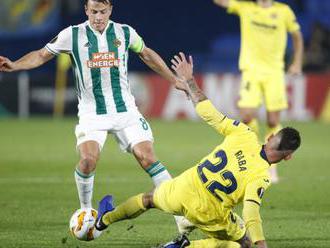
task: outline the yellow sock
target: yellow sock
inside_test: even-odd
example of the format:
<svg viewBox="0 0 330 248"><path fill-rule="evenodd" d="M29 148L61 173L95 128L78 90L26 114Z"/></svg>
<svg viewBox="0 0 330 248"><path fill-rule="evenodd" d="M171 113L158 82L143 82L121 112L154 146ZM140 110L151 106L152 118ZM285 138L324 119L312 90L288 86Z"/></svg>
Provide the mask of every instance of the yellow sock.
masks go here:
<svg viewBox="0 0 330 248"><path fill-rule="evenodd" d="M254 131L257 135L259 138L259 127L258 120L256 118L252 119L249 123L246 124L252 129L250 130Z"/></svg>
<svg viewBox="0 0 330 248"><path fill-rule="evenodd" d="M187 247L192 248L239 248L241 247L239 243L232 241L227 241L210 238L212 239L207 239L201 240L191 241L191 244Z"/></svg>
<svg viewBox="0 0 330 248"><path fill-rule="evenodd" d="M111 224L118 221L135 218L143 213L147 210L143 205L143 199L142 201L143 194L139 194L130 198L126 201L115 208L113 211L109 212L102 217L102 221L107 225Z"/></svg>

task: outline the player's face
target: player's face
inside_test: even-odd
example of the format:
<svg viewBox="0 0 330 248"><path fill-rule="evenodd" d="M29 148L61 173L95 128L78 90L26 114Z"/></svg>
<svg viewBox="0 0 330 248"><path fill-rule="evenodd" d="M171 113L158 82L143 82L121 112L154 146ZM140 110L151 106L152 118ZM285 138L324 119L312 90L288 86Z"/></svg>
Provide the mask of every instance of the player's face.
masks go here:
<svg viewBox="0 0 330 248"><path fill-rule="evenodd" d="M271 163L277 163L283 160L290 160L294 151L290 150L282 151L278 151L277 148L281 140L281 139L280 135L276 134L278 135L271 135L268 139L268 141L266 145L271 154Z"/></svg>
<svg viewBox="0 0 330 248"><path fill-rule="evenodd" d="M94 0L89 0L86 6L85 7L85 11L91 26L92 26L94 30L96 30L100 32L103 32L107 25L112 12L112 6L109 4L105 4L100 2L92 1Z"/></svg>

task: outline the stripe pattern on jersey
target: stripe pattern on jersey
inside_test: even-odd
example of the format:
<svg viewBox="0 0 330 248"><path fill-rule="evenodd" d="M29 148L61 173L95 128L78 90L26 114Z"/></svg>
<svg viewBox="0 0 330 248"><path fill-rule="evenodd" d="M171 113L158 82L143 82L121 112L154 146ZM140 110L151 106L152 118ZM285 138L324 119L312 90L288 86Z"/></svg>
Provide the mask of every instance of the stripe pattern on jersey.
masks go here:
<svg viewBox="0 0 330 248"><path fill-rule="evenodd" d="M123 99L121 90L120 81L120 75L119 68L114 66L110 68L111 82L111 84L113 95L114 100L117 112L126 112L127 110L125 103ZM115 57L118 58L118 47L114 44L117 39L114 26L112 22L106 32L109 52L110 51L115 53ZM125 34L125 40L126 38L126 32Z"/></svg>
<svg viewBox="0 0 330 248"><path fill-rule="evenodd" d="M76 88L78 97L81 98L81 87L84 87L84 80L82 70L82 66L80 57L79 53L78 42L78 36L79 28L77 27L72 27L72 53L70 56L73 67L73 72L76 84Z"/></svg>
<svg viewBox="0 0 330 248"><path fill-rule="evenodd" d="M98 115L101 114L106 114L107 112L104 95L103 94L102 87L101 72L100 68L90 68L92 80L93 88L93 92L96 103L96 112ZM88 41L90 44L89 49L88 47L89 59L92 60L93 58L93 54L99 52L98 47L98 42L97 38L89 26L86 26L86 30Z"/></svg>

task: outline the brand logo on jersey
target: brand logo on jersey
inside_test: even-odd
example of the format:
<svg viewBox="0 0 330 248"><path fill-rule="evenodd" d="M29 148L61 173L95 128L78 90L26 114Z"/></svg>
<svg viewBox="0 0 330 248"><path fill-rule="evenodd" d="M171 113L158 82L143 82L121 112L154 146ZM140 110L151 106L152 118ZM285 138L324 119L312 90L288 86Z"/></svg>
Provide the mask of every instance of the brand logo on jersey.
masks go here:
<svg viewBox="0 0 330 248"><path fill-rule="evenodd" d="M114 47L118 47L117 48L121 46L121 41L119 39L115 39L113 42L113 44L116 46Z"/></svg>
<svg viewBox="0 0 330 248"><path fill-rule="evenodd" d="M258 188L257 193L259 198L262 199L262 198L264 194L265 190L262 186L261 188Z"/></svg>
<svg viewBox="0 0 330 248"><path fill-rule="evenodd" d="M88 60L87 63L88 68L104 68L119 67L120 61L120 60L115 57L115 53L113 52L108 52L104 53L93 53L92 56L92 60Z"/></svg>

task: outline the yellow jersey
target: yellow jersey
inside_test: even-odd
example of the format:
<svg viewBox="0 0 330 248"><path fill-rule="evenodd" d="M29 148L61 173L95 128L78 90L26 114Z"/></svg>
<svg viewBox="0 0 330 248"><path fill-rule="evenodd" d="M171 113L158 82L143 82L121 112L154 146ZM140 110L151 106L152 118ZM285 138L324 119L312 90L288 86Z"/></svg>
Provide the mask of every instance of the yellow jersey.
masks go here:
<svg viewBox="0 0 330 248"><path fill-rule="evenodd" d="M213 150L210 154L205 157L194 167L183 173L183 176L193 182L194 188L201 194L209 198L211 202L217 201L224 212L229 211L240 202L244 201L243 213L243 217L253 242L260 240L264 240L259 212L261 201L263 194L270 184L270 178L268 173L269 163L262 145L259 144L257 136L249 127L242 123L228 118L217 111L210 101L206 100L197 104L196 109L197 113L210 125L215 128L216 131L225 136L225 140Z"/></svg>
<svg viewBox="0 0 330 248"><path fill-rule="evenodd" d="M240 17L241 33L241 40L240 63L239 61L240 70L250 70L269 73L269 71L280 70L284 70L284 58L287 41L287 34L288 32L292 33L298 31L300 27L293 12L289 6L283 3L273 2L272 7L264 8L254 2L245 2L234 0L229 0L228 13L236 14Z"/></svg>

